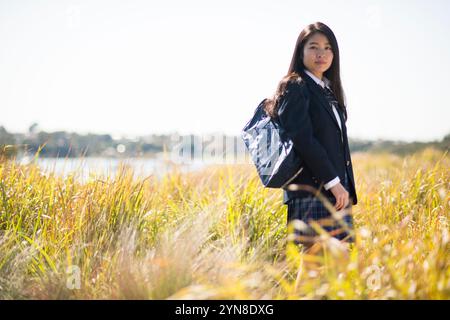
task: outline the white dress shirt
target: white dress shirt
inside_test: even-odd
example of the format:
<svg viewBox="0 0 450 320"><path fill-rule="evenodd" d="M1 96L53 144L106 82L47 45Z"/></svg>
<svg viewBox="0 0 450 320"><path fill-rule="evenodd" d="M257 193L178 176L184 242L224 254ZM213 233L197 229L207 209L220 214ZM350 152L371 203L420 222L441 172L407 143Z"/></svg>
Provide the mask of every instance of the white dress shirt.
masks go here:
<svg viewBox="0 0 450 320"><path fill-rule="evenodd" d="M319 85L323 88L326 86L327 87L331 89L329 86L330 82L327 78L323 76L323 80L322 80L318 78L313 74L307 70L305 68L305 73L309 76ZM340 182L340 178L338 176L333 179L325 184L324 187L327 191L328 190L339 183ZM335 116L341 131L341 139L343 142L342 129L342 125L337 111L334 105L332 105L333 112Z"/></svg>

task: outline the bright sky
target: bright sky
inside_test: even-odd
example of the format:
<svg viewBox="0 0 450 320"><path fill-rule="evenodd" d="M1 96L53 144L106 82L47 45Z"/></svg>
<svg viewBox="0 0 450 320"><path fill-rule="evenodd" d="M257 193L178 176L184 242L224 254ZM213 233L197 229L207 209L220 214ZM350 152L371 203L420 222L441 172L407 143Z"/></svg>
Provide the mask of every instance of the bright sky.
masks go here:
<svg viewBox="0 0 450 320"><path fill-rule="evenodd" d="M322 21L333 29L340 45L342 82L347 96L349 119L347 124L350 137L372 139L431 140L440 139L450 131L450 105L449 101L450 49L450 1L443 0L365 1L351 0L333 1L219 0L170 0L148 1L129 0L43 1L0 0L0 125L13 132L25 132L32 122L38 122L41 128L48 131L61 130L133 136L160 133L200 134L218 132L238 134L262 99L272 95L278 82L287 71L298 34L309 22Z"/></svg>

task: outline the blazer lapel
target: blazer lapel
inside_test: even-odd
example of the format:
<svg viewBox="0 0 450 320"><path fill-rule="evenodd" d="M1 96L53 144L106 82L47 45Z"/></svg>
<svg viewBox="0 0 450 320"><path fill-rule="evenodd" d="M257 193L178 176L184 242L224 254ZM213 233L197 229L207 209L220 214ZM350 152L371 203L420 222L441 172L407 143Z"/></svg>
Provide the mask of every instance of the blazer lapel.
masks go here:
<svg viewBox="0 0 450 320"><path fill-rule="evenodd" d="M329 115L332 119L336 126L340 129L339 125L330 105L326 99L321 91L322 89L316 82L307 75L305 74L302 78L306 81L310 89L320 102L321 106L325 108ZM342 118L338 110L338 113L341 119L341 123L343 123Z"/></svg>

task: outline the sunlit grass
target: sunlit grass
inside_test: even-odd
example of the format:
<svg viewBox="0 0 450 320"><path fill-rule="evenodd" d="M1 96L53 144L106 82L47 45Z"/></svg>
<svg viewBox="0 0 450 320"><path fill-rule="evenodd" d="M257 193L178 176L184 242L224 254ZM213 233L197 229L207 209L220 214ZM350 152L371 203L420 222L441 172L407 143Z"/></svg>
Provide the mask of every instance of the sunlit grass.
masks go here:
<svg viewBox="0 0 450 320"><path fill-rule="evenodd" d="M340 243L324 235L320 242L322 250L316 254L305 254L286 240L286 207L282 205L282 190L264 189L251 165L234 165L211 167L199 172L186 173L176 170L160 179L151 176L144 179L134 178L131 170L124 166L114 178L94 175L86 183L80 183L75 173L65 178L43 172L33 164L23 165L10 161L0 162L0 298L7 299L336 299L450 299L449 218L450 160L448 154L429 149L411 156L399 157L388 154L353 154L353 159L359 202L353 209L357 242L349 251Z"/></svg>

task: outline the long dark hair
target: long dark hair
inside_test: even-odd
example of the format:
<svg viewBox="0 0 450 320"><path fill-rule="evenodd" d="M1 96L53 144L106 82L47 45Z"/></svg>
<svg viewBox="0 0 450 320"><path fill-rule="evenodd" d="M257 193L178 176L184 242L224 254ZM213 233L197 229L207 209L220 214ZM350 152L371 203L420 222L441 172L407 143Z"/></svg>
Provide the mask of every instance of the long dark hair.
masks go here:
<svg viewBox="0 0 450 320"><path fill-rule="evenodd" d="M287 84L293 81L300 81L302 77L305 77L304 71L305 67L303 63L303 57L304 47L310 37L315 33L319 32L326 36L330 43L333 54L333 58L331 66L324 74L325 77L330 80L330 84L331 88L334 93L336 98L343 113L345 121L346 121L348 117L345 102L345 98L340 77L340 60L338 43L332 30L326 25L320 22L316 22L303 29L297 39L292 59L287 74L281 80L278 85L274 96L270 99L266 99L264 107L267 113L273 118L275 118L277 114L278 104L285 91Z"/></svg>

